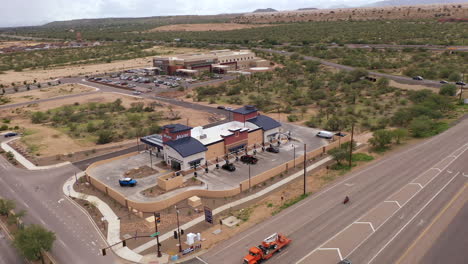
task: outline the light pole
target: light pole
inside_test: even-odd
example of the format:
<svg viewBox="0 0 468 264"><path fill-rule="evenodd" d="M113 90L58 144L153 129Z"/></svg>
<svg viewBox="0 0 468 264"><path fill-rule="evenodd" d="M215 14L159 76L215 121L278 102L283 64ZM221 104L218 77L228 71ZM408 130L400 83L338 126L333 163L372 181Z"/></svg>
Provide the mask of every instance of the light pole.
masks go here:
<svg viewBox="0 0 468 264"><path fill-rule="evenodd" d="M354 127L355 125L353 120L352 126L351 137L350 145L349 162L349 166L351 169L352 165L352 159L353 143Z"/></svg>
<svg viewBox="0 0 468 264"><path fill-rule="evenodd" d="M249 178L249 193L251 190L251 165L249 162L248 167L249 168L248 170L249 174L248 172Z"/></svg>
<svg viewBox="0 0 468 264"><path fill-rule="evenodd" d="M177 230L178 234L179 246L179 252L182 252L181 235L180 229L179 218L179 211L177 207L177 205L175 205L176 212L177 218Z"/></svg>
<svg viewBox="0 0 468 264"><path fill-rule="evenodd" d="M306 192L306 153L307 155L306 148L306 144L304 144L304 174L303 176L304 180L303 193L305 196Z"/></svg>
<svg viewBox="0 0 468 264"><path fill-rule="evenodd" d="M153 169L152 164L152 151L150 148L149 152L150 158L150 165L151 169Z"/></svg>

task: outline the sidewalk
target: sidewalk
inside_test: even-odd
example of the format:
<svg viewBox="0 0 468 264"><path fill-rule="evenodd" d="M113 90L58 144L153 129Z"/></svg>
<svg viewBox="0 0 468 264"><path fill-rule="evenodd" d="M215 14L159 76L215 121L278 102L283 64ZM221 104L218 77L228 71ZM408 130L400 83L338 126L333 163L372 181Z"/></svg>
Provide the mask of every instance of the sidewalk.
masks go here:
<svg viewBox="0 0 468 264"><path fill-rule="evenodd" d="M26 168L29 170L43 170L56 168L64 166L71 164L69 161L57 164L46 166L36 166L22 155L15 150L15 149L8 145L8 143L18 139L20 138L14 138L7 141L1 143L1 147L5 152L9 152L13 153L15 159Z"/></svg>
<svg viewBox="0 0 468 264"><path fill-rule="evenodd" d="M97 207L108 222L108 228L107 241L110 245L121 241L120 236L120 221L110 207L97 197L88 195L85 200L95 203ZM150 260L149 256L144 256L140 254L144 251L156 245L156 239L154 239L132 250L127 247L123 248L120 244L113 247L115 253L120 257L127 260L138 263L149 263L152 261L157 260L161 263L168 263L168 255L163 255L162 259L155 258ZM238 200L224 205L213 210L213 215L219 214L224 211L247 202L258 198L302 176L304 172L300 171L256 193ZM76 192L72 187L75 181L75 177L70 177L63 186L63 191L65 195L81 199L83 194ZM201 216L179 227L185 230L198 224L206 220L204 216ZM327 157L307 167L306 170L310 171L332 160L332 157ZM176 228L159 236L160 243L161 242L172 237ZM83 172L76 176L80 177L84 176L84 172Z"/></svg>

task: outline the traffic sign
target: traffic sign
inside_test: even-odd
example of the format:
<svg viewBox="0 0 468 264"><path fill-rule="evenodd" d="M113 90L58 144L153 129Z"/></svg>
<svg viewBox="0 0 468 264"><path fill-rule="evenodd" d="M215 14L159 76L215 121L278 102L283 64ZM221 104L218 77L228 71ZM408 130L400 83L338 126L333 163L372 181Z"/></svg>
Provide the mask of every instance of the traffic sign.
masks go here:
<svg viewBox="0 0 468 264"><path fill-rule="evenodd" d="M209 223L213 224L213 218L211 209L205 206L204 209L205 217L205 221Z"/></svg>
<svg viewBox="0 0 468 264"><path fill-rule="evenodd" d="M150 237L155 237L161 234L159 233L161 232L155 232L155 233L150 235Z"/></svg>

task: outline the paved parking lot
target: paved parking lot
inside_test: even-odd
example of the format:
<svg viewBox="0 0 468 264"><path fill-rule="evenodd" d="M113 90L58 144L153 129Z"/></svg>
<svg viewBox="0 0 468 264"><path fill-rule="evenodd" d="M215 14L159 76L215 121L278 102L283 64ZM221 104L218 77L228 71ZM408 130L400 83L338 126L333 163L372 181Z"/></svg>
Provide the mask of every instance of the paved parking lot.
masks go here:
<svg viewBox="0 0 468 264"><path fill-rule="evenodd" d="M88 171L90 176L101 181L110 187L120 192L126 196L131 196L157 184L157 177L158 177L168 172L167 171L158 169L159 173L143 178L137 179L138 184L134 187L120 187L118 180L124 177L124 173L132 169L146 165L150 166L150 158L148 153L141 153L136 155L115 160L92 168ZM152 159L153 165L162 161L162 159L153 156Z"/></svg>

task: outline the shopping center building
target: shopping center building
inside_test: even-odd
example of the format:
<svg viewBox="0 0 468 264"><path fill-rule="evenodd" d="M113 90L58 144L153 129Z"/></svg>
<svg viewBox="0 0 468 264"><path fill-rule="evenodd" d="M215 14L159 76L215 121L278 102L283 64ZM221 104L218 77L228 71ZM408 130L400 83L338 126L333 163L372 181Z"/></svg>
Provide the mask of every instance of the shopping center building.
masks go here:
<svg viewBox="0 0 468 264"><path fill-rule="evenodd" d="M254 145L258 146L263 145L272 141L280 136L281 123L265 115L260 115L256 107L252 106L245 106L231 111L233 119L226 122L215 126L195 127L194 128L180 124L173 124L164 126L161 134L152 135L141 138L141 141L147 145L155 153L160 153L164 158L165 162L175 170L188 170L204 164L208 161L219 159L223 159L226 154L236 153Z"/></svg>
<svg viewBox="0 0 468 264"><path fill-rule="evenodd" d="M249 50L241 50L237 51L227 50L215 50L204 53L184 54L175 56L163 57L155 57L153 60L153 66L160 70L160 74L167 74L171 75L179 73L186 74L196 74L204 72L211 72L224 73L228 71L246 70L252 67L269 67L269 62L255 56L255 53Z"/></svg>

